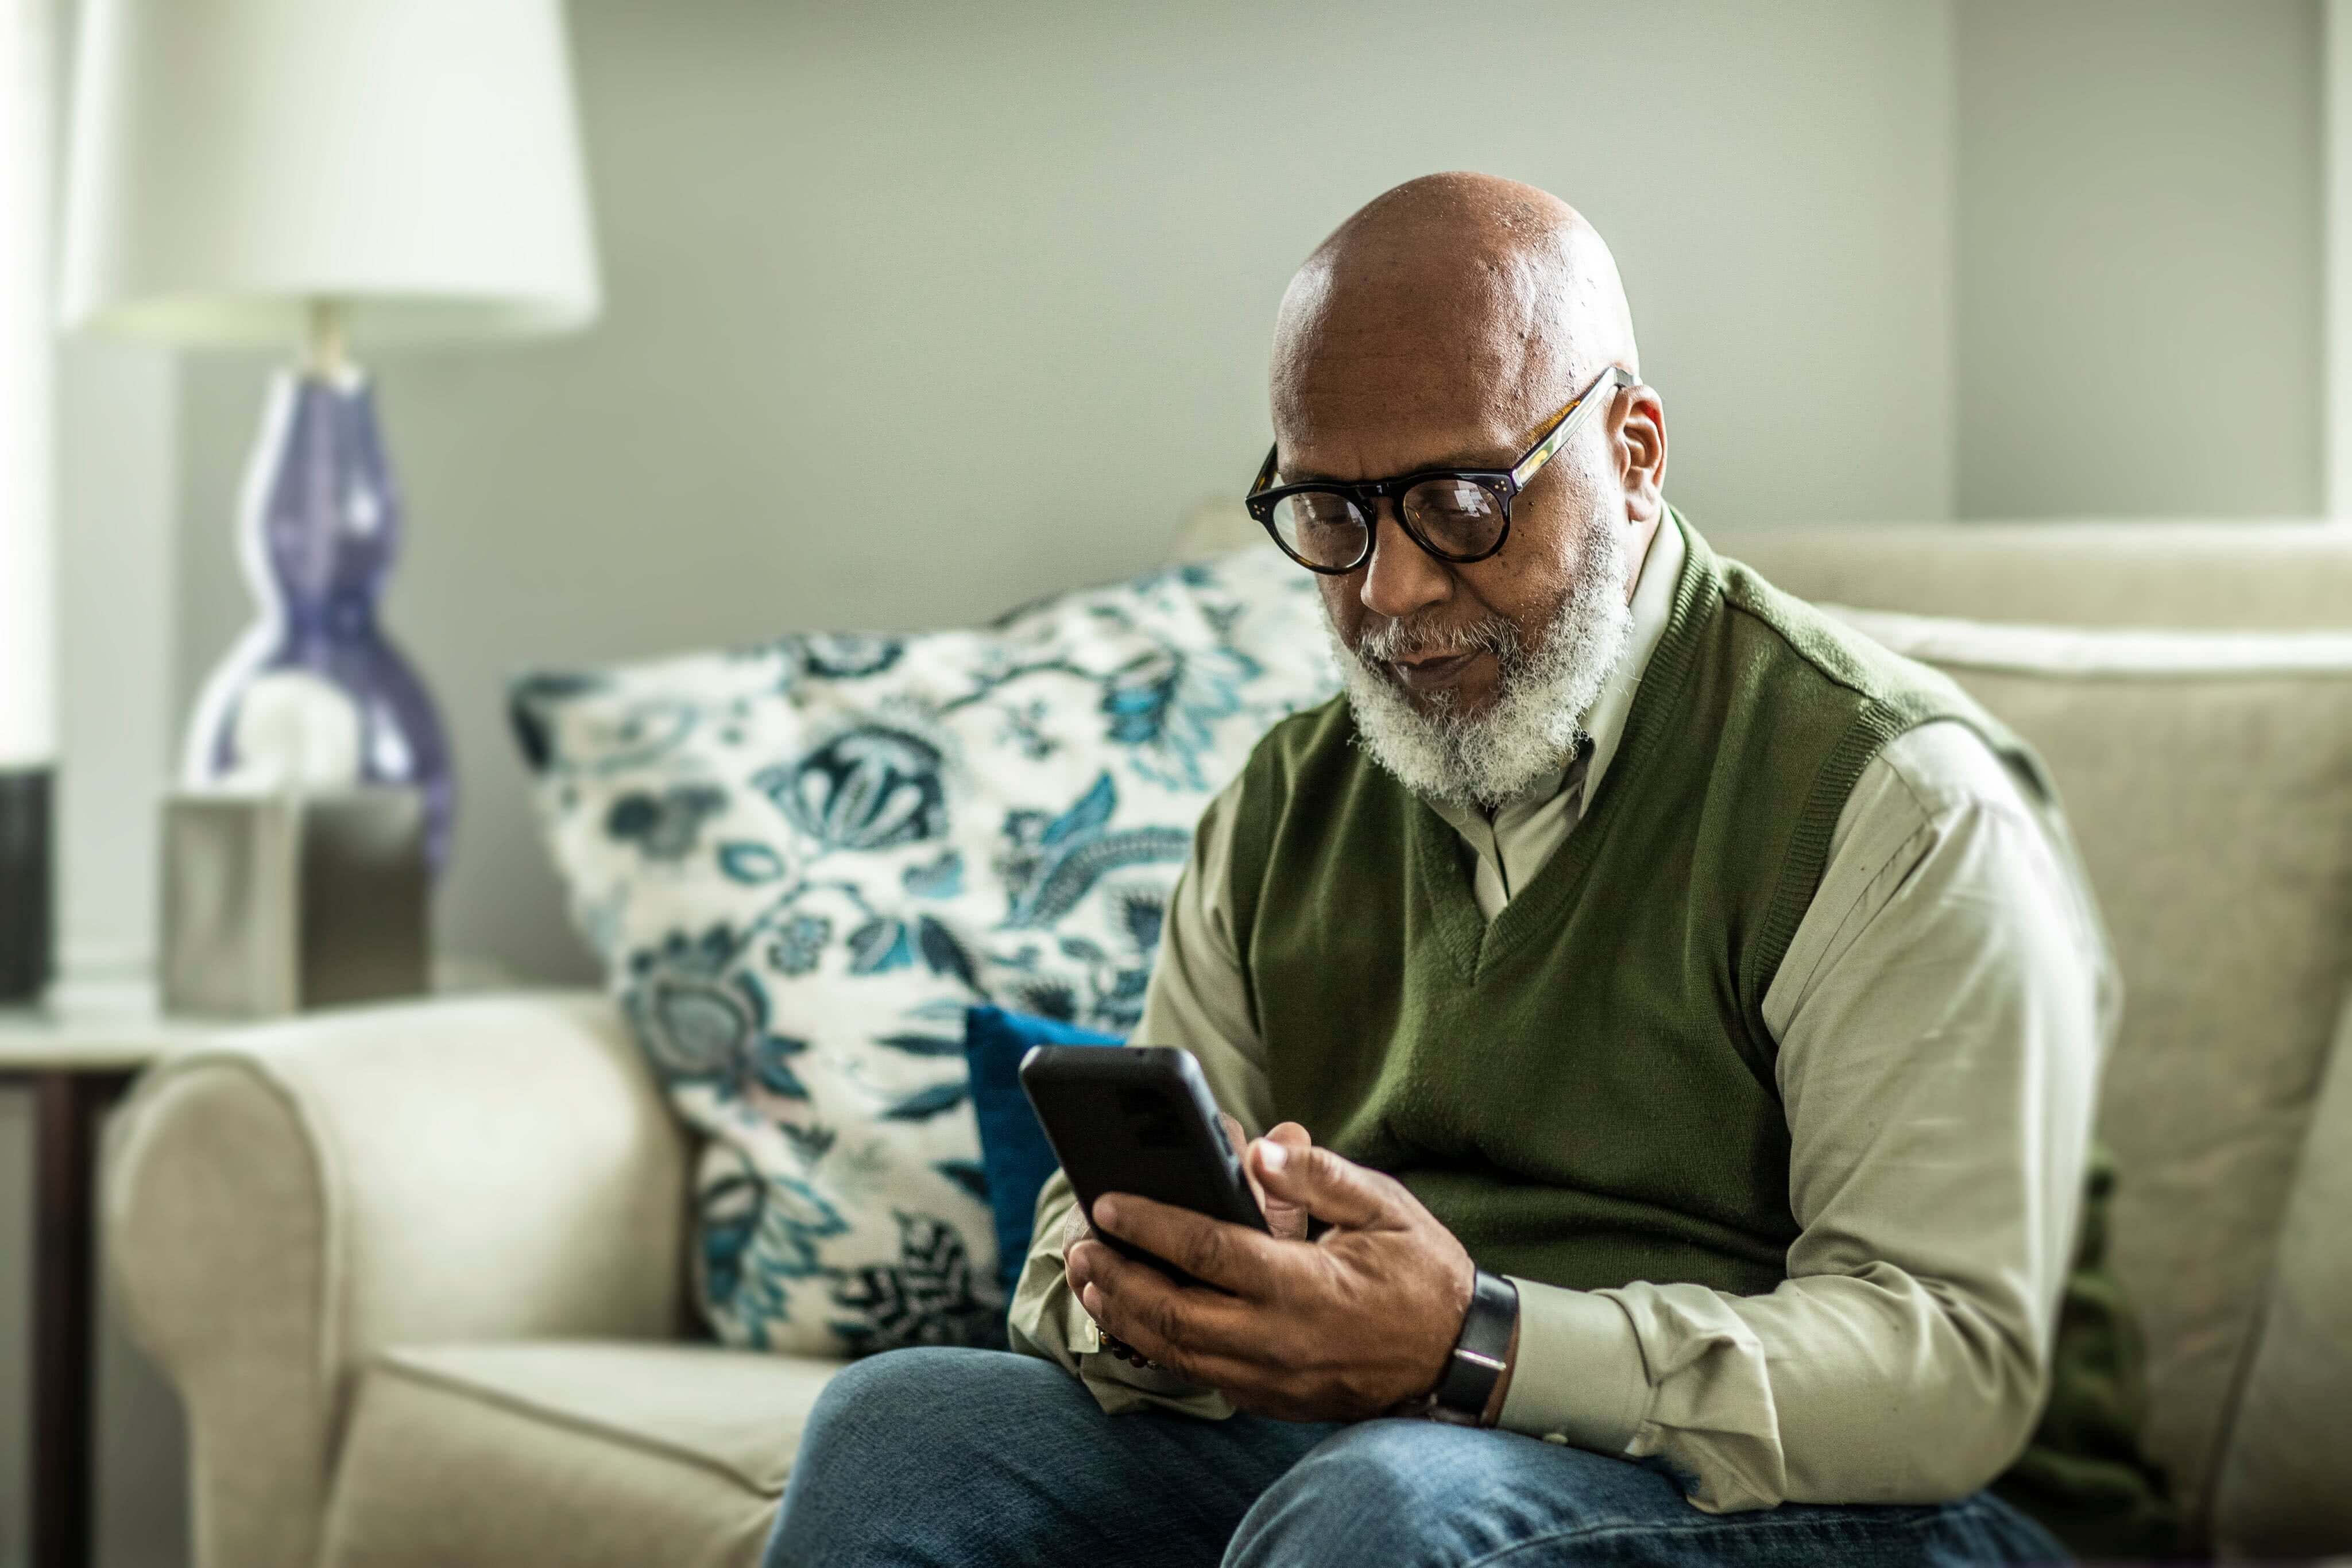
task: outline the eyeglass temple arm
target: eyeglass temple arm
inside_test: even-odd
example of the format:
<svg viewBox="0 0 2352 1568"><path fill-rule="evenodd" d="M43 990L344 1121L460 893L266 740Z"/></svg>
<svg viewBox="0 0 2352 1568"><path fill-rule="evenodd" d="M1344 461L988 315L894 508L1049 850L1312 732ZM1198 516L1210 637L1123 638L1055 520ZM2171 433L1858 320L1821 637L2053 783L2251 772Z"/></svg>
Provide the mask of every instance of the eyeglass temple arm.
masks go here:
<svg viewBox="0 0 2352 1568"><path fill-rule="evenodd" d="M1268 487L1276 474L1279 443L1270 446L1265 459L1244 497L1245 500L1252 498Z"/></svg>
<svg viewBox="0 0 2352 1568"><path fill-rule="evenodd" d="M1524 488L1536 475L1575 434L1595 411L1610 406L1614 401L1614 392L1636 385L1636 378L1622 366L1612 365L1601 373L1575 402L1563 411L1550 430L1509 473L1515 488ZM1610 396L1601 396L1604 384L1610 389Z"/></svg>

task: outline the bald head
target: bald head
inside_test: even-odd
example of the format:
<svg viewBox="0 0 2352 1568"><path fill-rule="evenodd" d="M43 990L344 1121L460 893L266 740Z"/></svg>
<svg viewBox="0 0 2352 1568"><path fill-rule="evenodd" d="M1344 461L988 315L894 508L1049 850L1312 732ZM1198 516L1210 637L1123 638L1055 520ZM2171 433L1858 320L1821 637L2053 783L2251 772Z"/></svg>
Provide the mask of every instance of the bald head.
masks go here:
<svg viewBox="0 0 2352 1568"><path fill-rule="evenodd" d="M1507 472L1611 364L1640 373L1631 319L1614 262L1596 231L1561 200L1533 187L1479 174L1448 172L1413 181L1384 193L1349 219L1298 269L1280 305L1271 370L1277 470L1283 483L1360 485L1436 470ZM1663 408L1651 387L1603 388L1581 425L1508 501L1508 529L1495 550L1471 560L1445 557L1409 528L1412 494L1340 492L1371 532L1371 552L1353 569L1317 577L1360 737L1380 762L1423 796L1495 804L1557 772L1630 633L1629 595L1664 508L1660 487L1666 456Z"/></svg>
<svg viewBox="0 0 2352 1568"><path fill-rule="evenodd" d="M1474 425L1513 451L1611 362L1639 371L1631 317L1613 259L1596 230L1565 202L1535 187L1483 174L1454 172L1427 176L1393 188L1354 214L1307 258L1286 290L1277 319L1272 366L1273 413L1285 454L1362 422L1469 435ZM1461 454L1429 454L1450 462Z"/></svg>

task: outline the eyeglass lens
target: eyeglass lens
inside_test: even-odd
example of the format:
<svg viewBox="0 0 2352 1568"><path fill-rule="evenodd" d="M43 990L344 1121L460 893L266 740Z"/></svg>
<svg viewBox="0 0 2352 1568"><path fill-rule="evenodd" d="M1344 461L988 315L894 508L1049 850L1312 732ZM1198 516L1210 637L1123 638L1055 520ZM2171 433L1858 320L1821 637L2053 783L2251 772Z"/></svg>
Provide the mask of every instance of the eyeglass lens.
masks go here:
<svg viewBox="0 0 2352 1568"><path fill-rule="evenodd" d="M1434 553L1468 561L1493 550L1505 527L1502 502L1491 491L1464 479L1435 478L1423 481L1405 491L1400 505L1405 522ZM1273 523L1282 544L1297 557L1311 565L1335 569L1351 567L1366 554L1370 521L1356 502L1339 492L1307 491L1283 497L1273 508Z"/></svg>

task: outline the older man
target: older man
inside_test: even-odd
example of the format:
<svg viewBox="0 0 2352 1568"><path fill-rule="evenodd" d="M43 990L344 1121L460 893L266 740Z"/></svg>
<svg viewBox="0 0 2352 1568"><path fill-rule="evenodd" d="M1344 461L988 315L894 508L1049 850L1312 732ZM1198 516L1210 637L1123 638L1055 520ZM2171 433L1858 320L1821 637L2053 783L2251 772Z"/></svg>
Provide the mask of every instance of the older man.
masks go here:
<svg viewBox="0 0 2352 1568"><path fill-rule="evenodd" d="M1249 505L1322 591L1345 698L1277 726L1204 817L1173 907L1139 1039L1191 1049L1252 1143L1246 1163L1276 1224L1267 1237L1130 1197L1105 1198L1094 1220L1216 1286L1183 1286L1091 1239L1065 1184L1048 1186L1011 1321L1017 1354L906 1351L839 1376L813 1416L775 1538L777 1563L1972 1563L2061 1559L2051 1537L1983 1489L2024 1448L2042 1405L2115 989L2096 915L2034 758L1948 682L1878 650L1716 555L1663 501L1667 435L1610 253L1574 210L1531 187L1458 173L1415 181L1376 199L1308 258L1282 301L1272 365L1276 442Z"/></svg>

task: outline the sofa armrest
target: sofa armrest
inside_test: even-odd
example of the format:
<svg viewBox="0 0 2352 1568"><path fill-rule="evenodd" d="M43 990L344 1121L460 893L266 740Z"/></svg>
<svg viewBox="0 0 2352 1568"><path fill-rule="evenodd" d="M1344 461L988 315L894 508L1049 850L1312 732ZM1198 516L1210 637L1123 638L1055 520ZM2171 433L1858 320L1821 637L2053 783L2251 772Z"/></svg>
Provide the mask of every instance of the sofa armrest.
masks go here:
<svg viewBox="0 0 2352 1568"><path fill-rule="evenodd" d="M590 993L538 993L404 1003L320 1014L224 1036L221 1043L167 1061L145 1076L109 1133L105 1182L106 1247L133 1334L177 1385L188 1414L197 1563L294 1567L313 1561L352 1372L385 1344L549 1336L673 1338L687 1323L684 1246L688 1149L612 1003Z"/></svg>

